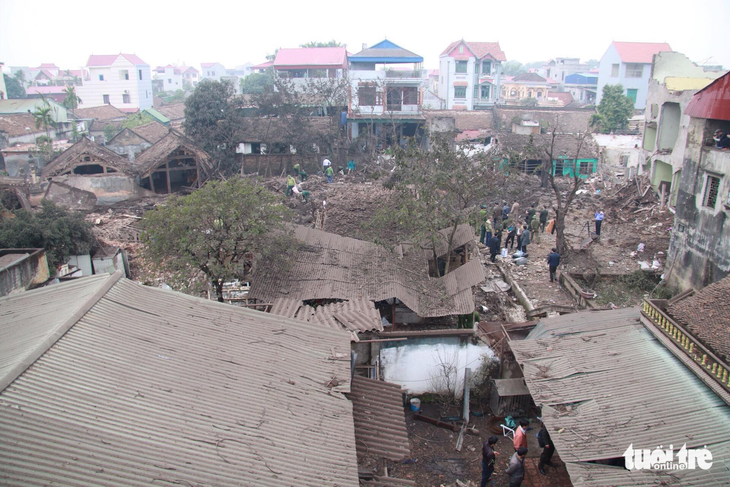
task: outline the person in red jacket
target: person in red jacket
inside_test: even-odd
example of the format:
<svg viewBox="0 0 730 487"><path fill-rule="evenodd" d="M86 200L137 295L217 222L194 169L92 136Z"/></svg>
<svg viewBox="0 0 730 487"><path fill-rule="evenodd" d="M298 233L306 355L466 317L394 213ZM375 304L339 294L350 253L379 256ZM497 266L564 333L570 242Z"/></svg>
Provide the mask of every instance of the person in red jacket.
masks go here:
<svg viewBox="0 0 730 487"><path fill-rule="evenodd" d="M527 448L527 442L526 429L529 423L526 419L521 419L518 424L519 424L518 428L515 431L513 442L513 444L515 451L522 447Z"/></svg>

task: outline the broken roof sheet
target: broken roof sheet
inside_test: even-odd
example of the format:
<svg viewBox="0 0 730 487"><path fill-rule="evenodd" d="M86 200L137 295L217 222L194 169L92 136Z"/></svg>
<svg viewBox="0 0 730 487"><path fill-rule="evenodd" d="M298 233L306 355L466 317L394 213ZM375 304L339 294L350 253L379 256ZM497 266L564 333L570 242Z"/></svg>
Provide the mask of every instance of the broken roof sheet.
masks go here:
<svg viewBox="0 0 730 487"><path fill-rule="evenodd" d="M270 313L290 318L294 318L322 325L332 329L345 330L351 332L353 341L359 341L357 334L370 331L382 331L383 327L380 315L373 302L365 299L326 304L315 307L303 304L300 300L284 298L278 298L273 301Z"/></svg>
<svg viewBox="0 0 730 487"><path fill-rule="evenodd" d="M206 173L210 173L212 167L209 156L206 152L199 148L189 139L181 133L171 128L169 132L150 147L141 153L133 162L134 167L141 177L145 177L160 165L166 162L166 159L172 152L182 148L194 156Z"/></svg>
<svg viewBox="0 0 730 487"><path fill-rule="evenodd" d="M669 304L668 309L669 314L681 324L685 325L694 336L727 363L730 363L730 299L730 277L725 277L724 279L709 285L692 295Z"/></svg>
<svg viewBox="0 0 730 487"><path fill-rule="evenodd" d="M346 396L352 401L357 451L359 457L372 456L398 461L411 456L408 432L406 427L403 403L403 392L400 385L353 375L351 390Z"/></svg>
<svg viewBox="0 0 730 487"><path fill-rule="evenodd" d="M524 371L526 383L536 404L542 404L543 419L549 430L556 449L566 463L573 485L658 485L657 477L669 485L725 485L730 479L730 408L639 323L639 310L633 309L575 313L541 321L524 341L510 341L511 348ZM659 445L674 445L677 450L686 442L687 448L708 447L713 453L714 464L710 470L673 470L662 475L643 471L629 472L615 467L590 465L586 462L609 459L621 459L627 447L655 449Z"/></svg>
<svg viewBox="0 0 730 487"><path fill-rule="evenodd" d="M81 139L56 157L43 168L41 178L47 178L59 175L79 165L99 164L101 162L106 165L117 170L118 172L131 175L133 170L127 160L109 149L96 143L85 136L84 135ZM91 159L90 161L84 161L87 157Z"/></svg>
<svg viewBox="0 0 730 487"><path fill-rule="evenodd" d="M109 289L84 301L87 313L73 317L73 325L0 394L0 450L3 456L0 479L1 484L150 485L158 482L191 485L239 485L281 486L300 485L357 486L358 480L352 403L341 393L350 391L350 344L348 334L315 325L133 283L116 275L104 277ZM2 323L39 323L51 309L61 313L69 303L84 298L77 287L93 277L0 299L0 309L13 310ZM48 299L52 294L55 302L47 306L21 306L21 301Z"/></svg>
<svg viewBox="0 0 730 487"><path fill-rule="evenodd" d="M483 267L478 259L473 259L441 278L431 278L428 273L428 262L423 252L406 252L402 258L380 246L373 243L341 236L298 225L295 229L296 238L305 243L298 251L294 263L282 268L268 266L263 262L256 262L249 297L269 302L281 297L300 300L319 299L338 299L379 301L396 297L419 316L432 317L471 313L474 309L472 287L486 279Z"/></svg>

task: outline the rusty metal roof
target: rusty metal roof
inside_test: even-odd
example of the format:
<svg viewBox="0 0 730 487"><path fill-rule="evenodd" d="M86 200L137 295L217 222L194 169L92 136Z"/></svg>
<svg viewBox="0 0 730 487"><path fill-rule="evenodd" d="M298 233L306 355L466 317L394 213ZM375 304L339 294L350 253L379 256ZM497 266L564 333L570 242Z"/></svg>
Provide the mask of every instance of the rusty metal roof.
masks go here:
<svg viewBox="0 0 730 487"><path fill-rule="evenodd" d="M332 329L351 331L352 341L359 341L357 334L369 331L382 331L383 327L380 315L373 302L365 299L326 304L315 307L305 305L299 300L284 298L278 298L273 301L270 313L319 324Z"/></svg>
<svg viewBox="0 0 730 487"><path fill-rule="evenodd" d="M353 376L351 390L346 396L353 402L353 415L355 419L355 434L358 457L373 456L397 461L406 458L411 455L408 433L406 426L401 385L391 383L358 376Z"/></svg>
<svg viewBox="0 0 730 487"><path fill-rule="evenodd" d="M730 120L730 73L728 73L718 78L695 94L687 106L684 114L694 117L707 119L726 120Z"/></svg>
<svg viewBox="0 0 730 487"><path fill-rule="evenodd" d="M358 486L354 423L351 403L343 393L350 391L350 344L348 334L316 325L136 284L116 275L104 280L112 284L109 290L84 301L89 310L0 394L0 484L127 485L151 485L155 484L288 486L293 485ZM66 301L43 307L50 291L42 289L0 299L0 308L17 324L38 321L52 309L63 312ZM79 283L55 285L53 294L77 300ZM40 304L20 309L21 300L32 299Z"/></svg>
<svg viewBox="0 0 730 487"><path fill-rule="evenodd" d="M517 360L522 365L527 385L536 404L542 404L544 421L561 457L566 463L573 485L658 485L656 474L622 471L606 466L596 467L586 462L609 459L620 459L628 446L651 449L672 444L678 450L685 442L688 448L708 447L713 453L713 467L709 470L674 470L659 477L669 485L727 485L730 478L730 408L639 323L639 310L633 309L576 313L541 321L525 340L509 342Z"/></svg>
<svg viewBox="0 0 730 487"><path fill-rule="evenodd" d="M280 267L266 266L264 262L257 262L251 284L250 297L270 302L278 298L288 298L302 301L313 299L344 299L352 301L360 299L379 301L396 297L419 316L432 317L471 313L474 309L474 303L472 287L487 278L480 260L475 258L441 278L431 278L428 273L428 261L422 251L407 252L401 257L374 243L349 238L298 225L295 230L296 237L305 244L298 250L293 263Z"/></svg>

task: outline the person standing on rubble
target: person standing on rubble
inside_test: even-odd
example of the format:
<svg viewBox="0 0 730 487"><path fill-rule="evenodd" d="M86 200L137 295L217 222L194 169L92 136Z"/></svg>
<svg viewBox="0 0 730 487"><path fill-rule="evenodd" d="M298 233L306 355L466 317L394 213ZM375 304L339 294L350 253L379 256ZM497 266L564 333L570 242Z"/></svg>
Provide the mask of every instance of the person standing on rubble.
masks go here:
<svg viewBox="0 0 730 487"><path fill-rule="evenodd" d="M594 219L595 217L596 236L600 237L601 231L602 222L604 219L604 212L600 209L595 212Z"/></svg>
<svg viewBox="0 0 730 487"><path fill-rule="evenodd" d="M327 178L327 183L333 183L334 170L333 169L330 164L325 170L325 174Z"/></svg>
<svg viewBox="0 0 730 487"><path fill-rule="evenodd" d="M496 461L496 457L499 453L494 451L494 446L499 439L495 436L490 436L486 442L484 442L482 452L482 478L480 487L485 487L491 476L493 474Z"/></svg>
<svg viewBox="0 0 730 487"><path fill-rule="evenodd" d="M287 184L285 196L291 196L293 193L293 189L296 184L296 180L295 179L292 175L288 175L286 184Z"/></svg>
<svg viewBox="0 0 730 487"><path fill-rule="evenodd" d="M510 213L510 207L507 203L507 201L504 201L503 203L501 219L505 221L508 217Z"/></svg>
<svg viewBox="0 0 730 487"><path fill-rule="evenodd" d="M516 215L519 209L519 205L520 206L517 200L518 199L514 199L513 203L511 207L510 212L512 215Z"/></svg>
<svg viewBox="0 0 730 487"><path fill-rule="evenodd" d="M329 159L325 158L323 161L322 166L323 164L323 174L325 174L328 167L331 167L331 162Z"/></svg>
<svg viewBox="0 0 730 487"><path fill-rule="evenodd" d="M298 176L299 176L301 182L306 181L308 178L307 173L303 170L301 169L300 164L296 163L293 167L294 171L296 171L297 175Z"/></svg>
<svg viewBox="0 0 730 487"><path fill-rule="evenodd" d="M515 238L517 234L518 229L518 225L511 224L508 228L508 234L505 241L505 247L509 246L511 251L514 246L515 242Z"/></svg>
<svg viewBox="0 0 730 487"><path fill-rule="evenodd" d="M535 204L533 203L529 209L528 208L526 219L526 224L531 225L532 220L536 212Z"/></svg>
<svg viewBox="0 0 730 487"><path fill-rule="evenodd" d="M529 425L529 421L523 418L519 420L518 425L514 432L513 445L516 452L522 447L527 448L527 439L526 432Z"/></svg>
<svg viewBox="0 0 730 487"><path fill-rule="evenodd" d="M522 234L520 240L520 249L523 253L527 254L527 246L531 243L530 236L530 231L526 225L523 226Z"/></svg>
<svg viewBox="0 0 730 487"><path fill-rule="evenodd" d="M509 487L520 487L524 479L525 474L524 461L529 449L525 447L520 447L510 459L509 466L506 470L505 473L509 475Z"/></svg>
<svg viewBox="0 0 730 487"><path fill-rule="evenodd" d="M542 207L544 208L540 211L539 215L539 219L541 232L545 232L545 228L548 220L549 212L546 205Z"/></svg>
<svg viewBox="0 0 730 487"><path fill-rule="evenodd" d="M492 216L494 229L495 231L498 227L498 224L501 222L502 218L502 211L500 207L499 206L498 202L495 201L492 212Z"/></svg>
<svg viewBox="0 0 730 487"><path fill-rule="evenodd" d="M538 418L541 422L541 428L537 435L538 443L542 450L538 467L539 472L543 475L547 475L544 469L546 465L549 466L554 467L554 465L551 461L554 451L554 446L552 442L546 426L542 421L542 418Z"/></svg>
<svg viewBox="0 0 730 487"><path fill-rule="evenodd" d="M556 248L552 248L550 253L547 259L547 263L549 267L550 278L550 282L557 280L556 274L557 268L560 262L560 255L557 251Z"/></svg>
<svg viewBox="0 0 730 487"><path fill-rule="evenodd" d="M480 241L486 246L490 244L493 229L491 221L487 215L484 215L482 224L481 229Z"/></svg>
<svg viewBox="0 0 730 487"><path fill-rule="evenodd" d="M540 237L539 233L540 223L539 218L537 214L534 214L530 223L530 225L531 233L533 237L536 244L540 244Z"/></svg>
<svg viewBox="0 0 730 487"><path fill-rule="evenodd" d="M490 253L491 259L490 257L491 262L495 262L496 256L500 252L501 246L501 234L502 236L501 230L496 229L494 233L489 240L489 247Z"/></svg>

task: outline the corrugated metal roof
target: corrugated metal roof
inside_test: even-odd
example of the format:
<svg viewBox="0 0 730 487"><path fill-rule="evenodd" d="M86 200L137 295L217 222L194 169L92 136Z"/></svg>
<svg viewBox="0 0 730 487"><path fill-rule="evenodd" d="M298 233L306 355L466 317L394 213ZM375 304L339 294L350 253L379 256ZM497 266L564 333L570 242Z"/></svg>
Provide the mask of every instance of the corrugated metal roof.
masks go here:
<svg viewBox="0 0 730 487"><path fill-rule="evenodd" d="M355 422L355 434L358 457L373 456L385 458L396 461L409 457L411 452L405 420L402 392L400 385L358 376L353 376L351 392L346 395L353 402L353 414Z"/></svg>
<svg viewBox="0 0 730 487"><path fill-rule="evenodd" d="M543 404L543 418L551 433L556 449L567 464L574 485L657 485L655 474L644 473L618 474L614 469L585 467L584 462L621 457L627 447L655 449L660 445L693 448L707 446L713 453L713 467L707 472L700 470L673 471L660 477L671 485L727 485L730 480L730 456L720 454L730 449L730 408L679 361L638 322L639 310L634 309L578 313L541 321L526 340L509 342L525 374L525 380L536 404Z"/></svg>
<svg viewBox="0 0 730 487"><path fill-rule="evenodd" d="M380 315L373 302L366 299L327 304L314 307L303 304L300 300L284 298L277 298L272 303L270 313L290 318L294 318L322 325L332 329L351 331L353 341L358 341L357 333L372 331L382 331L383 327Z"/></svg>
<svg viewBox="0 0 730 487"><path fill-rule="evenodd" d="M288 486L293 485L358 485L352 406L342 392L350 392L349 334L315 325L141 285L121 278L74 326L0 395L0 484L49 485L151 485L155 484ZM45 296L41 290L1 299L2 305ZM33 305L24 321L39 320L46 308Z"/></svg>
<svg viewBox="0 0 730 487"><path fill-rule="evenodd" d="M474 309L472 287L487 278L479 259L473 259L441 278L431 278L428 274L428 262L423 252L406 252L402 258L376 244L337 235L310 228L298 226L295 230L296 238L305 243L294 258L294 262L283 267L268 267L259 261L255 267L249 297L269 302L281 297L303 301L313 299L344 299L352 301L360 299L379 301L396 297L421 317L431 317L471 313Z"/></svg>
<svg viewBox="0 0 730 487"><path fill-rule="evenodd" d="M718 78L694 95L687 106L685 114L693 117L720 120L730 120L730 72Z"/></svg>

